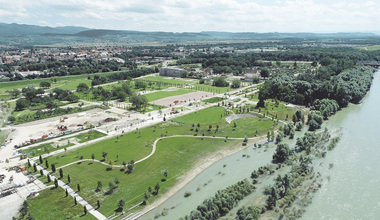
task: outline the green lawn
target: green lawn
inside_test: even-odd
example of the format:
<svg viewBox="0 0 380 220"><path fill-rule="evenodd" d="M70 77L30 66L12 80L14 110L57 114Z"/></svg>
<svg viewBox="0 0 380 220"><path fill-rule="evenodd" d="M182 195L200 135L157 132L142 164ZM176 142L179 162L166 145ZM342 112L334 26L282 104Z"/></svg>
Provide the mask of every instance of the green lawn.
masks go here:
<svg viewBox="0 0 380 220"><path fill-rule="evenodd" d="M101 132L95 130L91 130L91 131L85 133L79 134L75 136L69 138L76 138L78 141L78 143L83 143L92 140L102 137L106 136L108 135Z"/></svg>
<svg viewBox="0 0 380 220"><path fill-rule="evenodd" d="M154 189L154 187L158 182L161 186L159 195L165 192L177 182L176 178L182 175L189 170L207 154L214 152L231 146L241 141L229 140L225 143L223 139L212 139L196 137L180 138L179 137L165 139L159 142L157 148L156 153L148 160L135 165L135 169L132 174L127 174L118 168L107 171L107 166L97 163L85 162L66 167L63 170L65 174L70 174L72 187L77 185L75 184L80 184L82 190L79 194L85 198L90 204L94 205L98 199L102 205L99 211L106 216L112 215L117 208L117 202L121 199L125 200L128 208L143 201L143 196L145 192L149 194L147 190L149 186ZM118 188L110 195L104 195L109 189L108 185L110 181L114 181L116 176L119 180ZM102 192L95 192L98 180L103 184ZM163 174L164 170L168 170L168 181L162 181L164 178ZM153 196L148 200L151 201L158 196Z"/></svg>
<svg viewBox="0 0 380 220"><path fill-rule="evenodd" d="M49 188L39 192L41 194L34 198L28 199L29 207L28 213L30 213L34 218L39 220L48 219L60 220L71 219L80 219L84 220L97 219L90 214L83 216L83 207L80 205L74 205L74 199L70 196L65 198L65 192L60 188Z"/></svg>
<svg viewBox="0 0 380 220"><path fill-rule="evenodd" d="M214 98L210 98L205 100L202 100L207 103L215 103L225 100L225 98L217 97L212 97Z"/></svg>
<svg viewBox="0 0 380 220"><path fill-rule="evenodd" d="M44 154L53 152L57 150L69 147L74 145L73 143L69 143L65 145L62 145L58 147L53 146L52 143L46 143L33 147L29 148L24 150L24 149L19 150L20 152L28 155L31 157L39 156Z"/></svg>
<svg viewBox="0 0 380 220"><path fill-rule="evenodd" d="M81 188L80 194L93 206L98 199L102 203L100 210L106 216L112 215L117 207L117 202L121 199L126 200L126 207L130 207L142 201L143 197L149 186L153 188L158 182L161 187L159 195L163 193L176 183L177 178L193 168L195 164L211 153L242 143L242 140L225 139L226 136L242 138L265 134L276 125L270 119L254 118L237 119L235 128L234 123L228 124L225 120L225 111L223 107L213 107L179 117L175 119L108 139L48 158L49 164L55 163L57 168L69 163L77 161L82 157L90 160L93 153L96 159L102 160L102 152L108 152L104 162L121 165L123 161L128 162L132 160L136 161L148 155L152 150L152 144L159 137L185 134L189 135L198 134L192 137L169 137L158 142L156 152L151 158L135 165L135 169L132 174L127 174L119 168L108 169L109 166L90 161L76 163L63 168L64 176L63 181L67 181L67 173L71 178L71 185L76 189L76 184L80 184ZM115 192L110 195L106 195L110 181L114 181L116 176L120 182ZM103 187L101 192L95 192L98 180L102 182ZM168 170L169 174L167 181L162 181L164 170ZM214 139L202 137L202 133L208 136L219 136L223 139ZM151 195L148 204L158 197ZM194 122L195 128L191 127ZM218 132L215 130L219 126ZM209 125L213 126L210 130ZM200 126L196 127L199 122Z"/></svg>
<svg viewBox="0 0 380 220"><path fill-rule="evenodd" d="M168 86L175 87L182 87L188 84L194 86L190 89L198 91L212 92L221 94L234 90L229 87L217 87L209 85L203 84L199 84L198 80L191 79L181 80L175 79L171 79L167 77L157 76L149 76L151 77L146 77L140 80L146 81L157 82L155 83L161 82L161 87L170 87ZM155 86L157 87L157 83Z"/></svg>
<svg viewBox="0 0 380 220"><path fill-rule="evenodd" d="M47 81L51 83L51 88L55 88L58 87L62 89L75 90L78 84L82 83L86 83L87 85L91 86L91 80L87 80L88 76L101 75L108 75L114 73L112 72L108 73L102 73L90 74L73 76L57 77L42 79L25 80L19 81L1 82L0 85L0 90L1 98L11 97L10 96L4 94L9 94L5 91L10 90L17 89L21 89L26 87L29 85L34 85L39 88L39 84L43 81Z"/></svg>
<svg viewBox="0 0 380 220"><path fill-rule="evenodd" d="M218 123L223 121L224 119L220 116L224 116L225 112L225 111L224 107L212 107L210 108L204 109L199 111L188 114L174 119L173 121L189 124L198 123L203 124Z"/></svg>
<svg viewBox="0 0 380 220"><path fill-rule="evenodd" d="M183 89L177 89L179 90L171 91L161 91L150 93L144 96L148 99L148 102L150 102L154 101L168 97L174 96L181 95L193 92L195 91Z"/></svg>

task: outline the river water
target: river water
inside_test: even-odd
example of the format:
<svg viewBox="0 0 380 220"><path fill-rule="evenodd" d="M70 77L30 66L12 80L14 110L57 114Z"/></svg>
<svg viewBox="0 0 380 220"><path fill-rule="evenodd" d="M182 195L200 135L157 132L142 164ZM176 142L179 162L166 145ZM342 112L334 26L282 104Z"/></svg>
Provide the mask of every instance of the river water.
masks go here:
<svg viewBox="0 0 380 220"><path fill-rule="evenodd" d="M329 152L324 162L325 166L320 171L324 177L331 180L325 182L321 188L315 195L311 204L307 207L302 219L374 219L380 219L380 112L380 70L375 75L371 89L363 101L361 105L352 105L345 109L339 112L325 123L328 128L332 129L341 127L343 134L341 140L333 151ZM327 164L333 163L333 168L329 169Z"/></svg>
<svg viewBox="0 0 380 220"><path fill-rule="evenodd" d="M375 74L371 90L360 105L352 105L342 110L325 122L324 126L331 130L342 129L342 138L334 150L330 151L322 161L322 166L316 166L315 170L320 172L325 180L320 190L315 193L312 203L307 207L302 219L343 219L380 219L380 71ZM204 171L177 193L161 205L139 219L152 219L165 208L169 210L167 215L157 219L176 219L190 213L205 199L215 194L215 192L250 176L251 172L259 167L270 163L274 151L274 147L267 149L254 149L251 145L247 149L225 158L212 165ZM185 199L184 195L187 191L193 194ZM294 146L294 141L289 141L290 146ZM333 168L329 169L329 164L333 164ZM250 155L244 158L243 155Z"/></svg>

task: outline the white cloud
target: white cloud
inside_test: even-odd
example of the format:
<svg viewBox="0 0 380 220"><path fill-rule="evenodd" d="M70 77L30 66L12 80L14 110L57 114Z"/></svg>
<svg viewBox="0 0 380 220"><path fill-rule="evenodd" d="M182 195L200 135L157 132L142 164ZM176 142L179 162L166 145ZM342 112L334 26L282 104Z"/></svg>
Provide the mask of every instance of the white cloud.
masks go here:
<svg viewBox="0 0 380 220"><path fill-rule="evenodd" d="M48 21L53 24L82 25L94 28L104 28L137 30L188 31L201 31L205 30L228 31L244 31L267 32L275 31L282 32L315 32L356 31L375 30L379 23L378 12L380 7L377 1L368 1L360 2L353 0L338 0L333 2L326 0L259 0L255 1L245 0L151 0L64 0L18 0L12 1L0 0L0 18L9 23L14 22L33 23L37 24L41 21Z"/></svg>

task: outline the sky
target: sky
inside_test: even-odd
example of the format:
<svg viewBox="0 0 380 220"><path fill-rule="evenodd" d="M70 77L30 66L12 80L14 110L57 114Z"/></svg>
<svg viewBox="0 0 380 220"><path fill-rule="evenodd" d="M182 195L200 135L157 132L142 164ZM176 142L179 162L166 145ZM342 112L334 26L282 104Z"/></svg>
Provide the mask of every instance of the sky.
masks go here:
<svg viewBox="0 0 380 220"><path fill-rule="evenodd" d="M55 27L60 26L79 26L91 28L102 29L149 31L189 32L212 31L245 32L311 32L320 33L343 32L380 32L380 0L272 0L140 0L0 0L0 22L38 25Z"/></svg>

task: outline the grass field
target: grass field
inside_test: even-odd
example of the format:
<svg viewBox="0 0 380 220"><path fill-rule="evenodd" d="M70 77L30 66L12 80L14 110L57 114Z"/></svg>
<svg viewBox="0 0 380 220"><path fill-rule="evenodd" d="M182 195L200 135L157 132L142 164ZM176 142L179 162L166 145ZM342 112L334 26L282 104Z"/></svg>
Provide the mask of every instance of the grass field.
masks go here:
<svg viewBox="0 0 380 220"><path fill-rule="evenodd" d="M359 48L363 50L373 51L380 50L380 45L371 45L373 46L359 47Z"/></svg>
<svg viewBox="0 0 380 220"><path fill-rule="evenodd" d="M53 144L51 143L46 143L33 147L29 148L24 150L25 149L18 150L22 153L26 154L31 157L39 156L44 154L53 152L57 150L69 147L74 145L73 143L69 143L65 145L62 145L58 147L53 146Z"/></svg>
<svg viewBox="0 0 380 220"><path fill-rule="evenodd" d="M209 85L203 84L199 84L198 80L190 79L183 80L175 79L171 79L167 77L157 76L149 76L151 77L146 77L142 79L142 80L154 82L161 82L163 87L166 84L170 84L171 86L178 87L182 87L188 84L194 86L190 89L198 91L212 92L222 94L234 90L229 87L217 87Z"/></svg>
<svg viewBox="0 0 380 220"><path fill-rule="evenodd" d="M29 213L36 219L51 219L58 220L73 219L90 220L97 219L90 214L83 216L83 207L80 205L74 205L74 199L70 196L65 198L65 192L60 188L49 188L40 192L39 191L40 195L32 199L28 199L29 207L28 213Z"/></svg>
<svg viewBox="0 0 380 220"><path fill-rule="evenodd" d="M76 186L76 184L80 184L82 190L79 194L85 198L93 206L99 199L102 205L99 211L106 216L112 215L117 208L117 202L122 198L126 203L126 207L130 207L143 201L145 192L149 194L147 190L149 186L153 189L158 182L160 185L159 195L165 192L176 183L176 178L188 171L202 158L210 153L230 146L241 141L229 140L225 143L223 139L190 138L173 138L165 139L159 142L156 153L148 160L136 165L134 170L131 174L127 174L119 168L107 171L104 165L97 163L85 162L66 167L63 170L65 174L70 174L71 180L71 185ZM114 181L116 176L120 182L117 189L111 195L105 195L109 189L108 185L110 181ZM101 192L95 192L98 180L102 182L103 187ZM168 169L168 180L164 181L163 171ZM151 195L150 201L156 197ZM85 174L82 170L86 170Z"/></svg>
<svg viewBox="0 0 380 220"><path fill-rule="evenodd" d="M62 89L73 90L75 90L78 84L82 83L86 83L87 85L91 86L91 80L88 80L88 76L101 75L108 75L113 73L115 72L110 72L108 73L100 73L81 75L74 76L56 77L49 78L43 79L25 80L19 81L4 82L0 83L0 94L2 95L0 98L11 97L8 95L3 95L5 94L9 94L5 91L10 90L17 89L21 89L26 87L29 85L34 85L39 88L39 84L43 81L47 81L51 83L51 88L55 88L58 87Z"/></svg>
<svg viewBox="0 0 380 220"><path fill-rule="evenodd" d="M225 109L222 107L212 107L210 108L204 109L199 111L188 114L181 117L176 118L172 121L180 122L188 124L198 123L202 124L219 123L223 121L223 117L225 113Z"/></svg>
<svg viewBox="0 0 380 220"><path fill-rule="evenodd" d="M108 135L101 132L95 130L91 130L91 131L85 133L79 134L75 136L69 138L76 138L78 142L79 143L83 143L92 140L102 137L103 137Z"/></svg>
<svg viewBox="0 0 380 220"><path fill-rule="evenodd" d="M55 164L57 168L69 163L77 161L82 157L90 160L93 153L97 160L103 160L102 152L107 152L104 162L116 165L121 165L123 161L128 162L132 160L136 161L148 155L152 150L152 144L158 137L169 136L158 142L155 154L148 159L135 165L135 169L130 175L120 168L109 169L110 167L96 162L88 161L73 164L63 168L64 176L62 180L66 181L67 173L71 178L71 185L76 189L76 184L80 184L82 191L78 193L93 206L98 199L101 203L100 212L107 216L113 214L117 208L117 203L121 198L127 203L126 207L130 207L144 201L144 193L149 193L148 204L157 198L146 190L150 187L154 190L154 186L159 182L160 188L159 195L165 192L176 183L177 178L193 168L195 164L213 152L231 147L242 142L242 140L225 139L226 136L242 138L265 134L276 125L270 119L253 118L236 119L236 128L233 124L228 124L225 120L226 113L223 107L212 107L201 111L179 117L173 120L168 121L92 144L48 158L49 164ZM109 190L109 183L117 178L119 182L118 187L113 193L107 194ZM102 192L95 192L98 181L102 182ZM197 134L197 136L190 137L168 137L182 134L191 135ZM202 137L202 133L208 136L218 136L224 138L216 139ZM163 173L166 169L170 173L165 181ZM210 124L213 128L208 130ZM191 127L194 122L195 128ZM219 126L218 132L215 130ZM194 129L198 129L197 133Z"/></svg>
<svg viewBox="0 0 380 220"><path fill-rule="evenodd" d="M204 102L209 103L215 103L220 102L226 99L224 98L218 97L215 97L211 98L208 99L202 101Z"/></svg>
<svg viewBox="0 0 380 220"><path fill-rule="evenodd" d="M183 89L177 89L179 90L169 91L161 91L150 93L144 96L148 99L148 102L150 102L165 98L173 96L181 95L193 92L195 91Z"/></svg>

